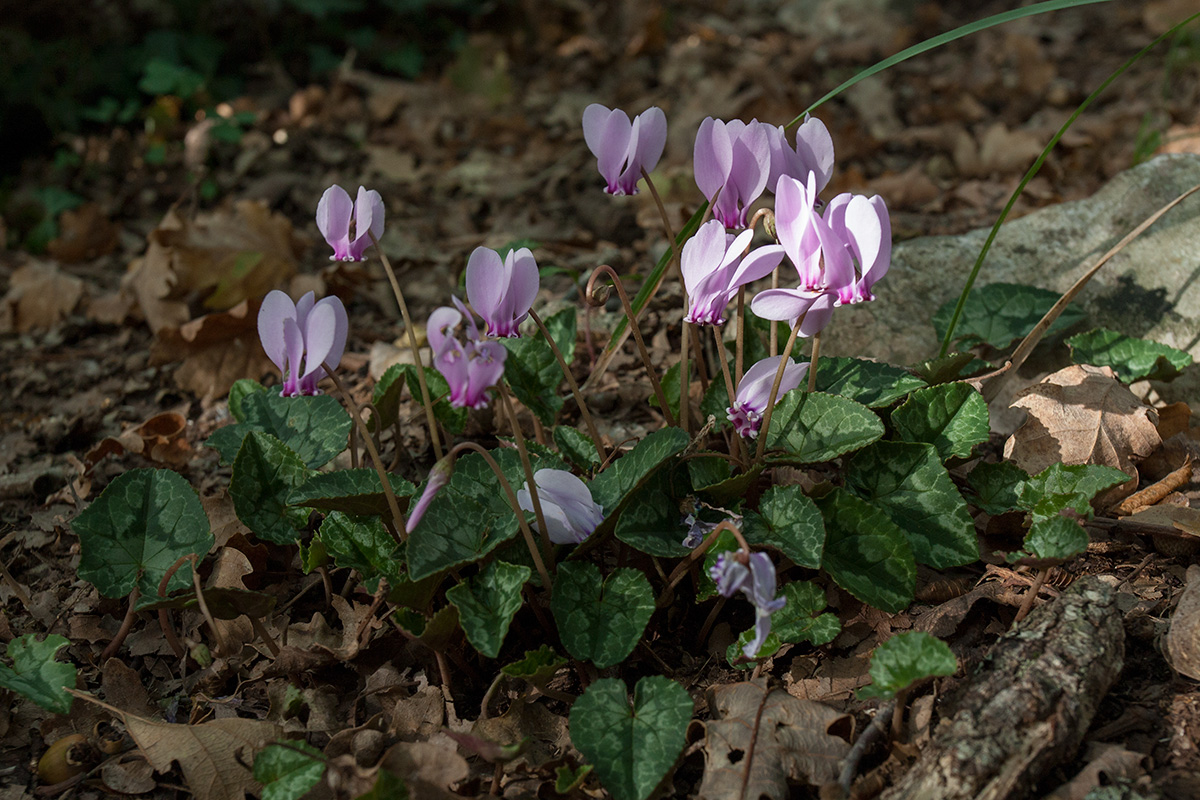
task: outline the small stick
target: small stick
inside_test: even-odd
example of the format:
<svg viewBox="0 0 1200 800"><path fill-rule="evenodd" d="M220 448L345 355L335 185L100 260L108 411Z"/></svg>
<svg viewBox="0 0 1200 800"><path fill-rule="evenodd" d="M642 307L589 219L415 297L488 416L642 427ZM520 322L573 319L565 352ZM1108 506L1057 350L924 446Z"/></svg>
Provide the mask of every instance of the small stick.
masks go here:
<svg viewBox="0 0 1200 800"><path fill-rule="evenodd" d="M531 309L529 313L530 317L535 323L550 347L564 374L578 407L596 447L601 463L607 459L607 454L591 413L578 384L560 351L538 314Z"/></svg>
<svg viewBox="0 0 1200 800"><path fill-rule="evenodd" d="M249 619L253 629L258 637L266 646L271 653L273 658L277 659L280 654L280 649L260 619L252 615L246 615Z"/></svg>
<svg viewBox="0 0 1200 800"><path fill-rule="evenodd" d="M1169 474L1157 482L1129 496L1113 509L1112 513L1118 516L1124 516L1131 515L1137 509L1157 504L1169 494L1190 481L1193 469L1190 457L1184 465Z"/></svg>
<svg viewBox="0 0 1200 800"><path fill-rule="evenodd" d="M1013 620L1013 625L1020 623L1030 612L1036 600L1038 594L1046 582L1050 572L1050 568L1046 567L1040 567L1031 587L1027 593Z"/></svg>
<svg viewBox="0 0 1200 800"><path fill-rule="evenodd" d="M796 322L793 328L778 367L760 428L756 450L755 461L762 461L768 431L779 389L783 378L785 366L788 362L802 323L803 314ZM772 331L774 327L772 322Z"/></svg>
<svg viewBox="0 0 1200 800"><path fill-rule="evenodd" d="M858 769L859 764L872 745L884 735L894 714L896 707L896 700L892 699L880 707L869 725L852 747L842 764L838 779L838 784L845 797L849 797L854 776Z"/></svg>
<svg viewBox="0 0 1200 800"><path fill-rule="evenodd" d="M442 456L441 444L428 388L412 321L401 289L389 260L373 232L367 231L380 257L403 318L406 329L410 350L414 360L422 401L425 411L427 424L429 428L431 442L436 460L440 460Z"/></svg>
<svg viewBox="0 0 1200 800"><path fill-rule="evenodd" d="M663 226L665 232L672 251L672 257L676 265L680 265L678 253L676 249L676 237L671 225L663 203L657 190L650 176L643 167L640 171L657 206Z"/></svg>
<svg viewBox="0 0 1200 800"><path fill-rule="evenodd" d="M196 567L197 562L194 555L190 559L192 563L193 584L198 606L207 623L212 631L219 652L226 652L225 641L223 634L215 623L215 619L210 612L204 597L199 573Z"/></svg>
<svg viewBox="0 0 1200 800"><path fill-rule="evenodd" d="M678 426L670 409L660 383L654 370L638 325L627 295L619 278L615 271L609 265L600 265L594 269L587 285L586 293L587 303L593 303L593 291L596 279L602 274L607 274L611 279L622 302L623 307L629 321L629 326L639 350L642 360L660 406L670 426Z"/></svg>

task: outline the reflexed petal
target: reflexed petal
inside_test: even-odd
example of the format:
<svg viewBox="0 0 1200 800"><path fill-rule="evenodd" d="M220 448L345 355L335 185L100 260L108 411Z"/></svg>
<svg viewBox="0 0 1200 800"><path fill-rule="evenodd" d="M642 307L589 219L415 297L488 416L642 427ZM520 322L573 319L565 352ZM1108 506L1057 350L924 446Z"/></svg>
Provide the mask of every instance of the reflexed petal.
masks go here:
<svg viewBox="0 0 1200 800"><path fill-rule="evenodd" d="M681 255L681 271L690 297L700 280L718 270L725 254L727 237L724 226L717 220L709 220L685 243Z"/></svg>
<svg viewBox="0 0 1200 800"><path fill-rule="evenodd" d="M765 411L770 394L782 355L778 355L760 360L750 367L745 373L736 390L736 401L745 408L760 414ZM809 368L808 362L797 364L793 359L789 358L784 368L784 372L776 398L776 403L788 392L798 387Z"/></svg>
<svg viewBox="0 0 1200 800"><path fill-rule="evenodd" d="M870 197L867 202L872 206L872 210L879 225L879 244L873 255L869 259L864 255L863 275L860 282L863 288L863 292L868 295L873 285L886 274L890 266L892 247L892 237L889 212L884 201L879 195Z"/></svg>
<svg viewBox="0 0 1200 800"><path fill-rule="evenodd" d="M614 109L607 114L599 128L598 133L589 138L587 128L588 117L585 113L585 138L597 160L598 171L606 180L608 191L615 190L621 170L627 159L632 130L632 124L624 111L619 109ZM594 141L596 146L592 147Z"/></svg>
<svg viewBox="0 0 1200 800"><path fill-rule="evenodd" d="M814 228L815 179L810 175L806 184L788 176L781 177L776 187L776 229L778 237L788 256L796 267L803 287L816 285L820 279L820 240Z"/></svg>
<svg viewBox="0 0 1200 800"><path fill-rule="evenodd" d="M451 407L463 407L468 393L469 385L468 362L469 353L457 340L448 336L440 351L436 353L433 362L434 366L446 380L449 386Z"/></svg>
<svg viewBox="0 0 1200 800"><path fill-rule="evenodd" d="M516 326L526 318L539 289L540 279L537 264L531 251L524 247L510 253L507 260L511 260L511 266L508 271L510 283L508 287L505 306L513 322L512 336L517 334Z"/></svg>
<svg viewBox="0 0 1200 800"><path fill-rule="evenodd" d="M284 333L284 319L296 319L296 306L287 294L279 290L271 290L263 300L258 314L257 325L261 343L266 354L271 361L282 373L286 371L287 350Z"/></svg>
<svg viewBox="0 0 1200 800"><path fill-rule="evenodd" d="M582 119L582 125L586 143L590 151L598 157L601 151L604 129L612 110L601 104L593 103L586 106Z"/></svg>
<svg viewBox="0 0 1200 800"><path fill-rule="evenodd" d="M374 235L377 240L383 235L385 211L382 199L378 191L368 190L360 185L355 205L355 216L356 220L355 237L350 247L350 255L353 260L361 260L364 251L371 243L370 233Z"/></svg>
<svg viewBox="0 0 1200 800"><path fill-rule="evenodd" d="M652 172L660 159L664 149L667 138L667 122L665 114L661 108L655 106L649 108L638 116L639 127L636 152L632 156L638 163L640 168L644 168L648 172Z"/></svg>
<svg viewBox="0 0 1200 800"><path fill-rule="evenodd" d="M750 577L749 569L736 558L736 551L721 553L714 564L710 569L710 576L716 585L718 593L724 597L730 597L745 586Z"/></svg>
<svg viewBox="0 0 1200 800"><path fill-rule="evenodd" d="M818 333L826 327L832 318L836 296L830 293L821 293L813 302L800 326L800 336L808 338Z"/></svg>
<svg viewBox="0 0 1200 800"><path fill-rule="evenodd" d="M833 141L828 129L820 119L811 116L798 127L796 135L796 152L804 168L813 172L816 177L816 187L818 192L822 191L828 184L833 172L835 162Z"/></svg>
<svg viewBox="0 0 1200 800"><path fill-rule="evenodd" d="M733 164L730 174L730 182L736 186L743 207L751 205L762 193L770 173L770 141L768 131L770 127L752 120L744 129L733 144Z"/></svg>
<svg viewBox="0 0 1200 800"><path fill-rule="evenodd" d="M333 185L324 192L318 204L316 220L319 231L334 251L333 259L340 260L347 257L349 250L349 228L353 205L349 195L340 185Z"/></svg>
<svg viewBox="0 0 1200 800"><path fill-rule="evenodd" d="M327 358L333 345L337 330L336 312L333 306L322 302L313 308L306 321L306 327L302 330L306 352L304 370L300 377L305 378L315 373Z"/></svg>
<svg viewBox="0 0 1200 800"><path fill-rule="evenodd" d="M301 362L304 352L304 344L303 335L295 320L289 317L284 319L283 328L286 351L286 361L285 376L281 392L282 396L293 396L298 393Z"/></svg>
<svg viewBox="0 0 1200 800"><path fill-rule="evenodd" d="M296 316L297 323L303 332L307 318L316 302L315 292L310 290L302 296L296 303Z"/></svg>
<svg viewBox="0 0 1200 800"><path fill-rule="evenodd" d="M730 288L735 289L769 275L782 261L784 254L784 248L779 245L766 245L750 251L739 263L730 282Z"/></svg>
<svg viewBox="0 0 1200 800"><path fill-rule="evenodd" d="M756 658L767 638L770 632L771 626L771 614L761 609L756 609L755 634L754 638L743 647L743 653L746 658L752 659Z"/></svg>
<svg viewBox="0 0 1200 800"><path fill-rule="evenodd" d="M348 314L340 298L331 295L318 302L317 306L326 304L333 308L335 317L335 326L334 337L325 360L332 367L337 367L344 353L348 334Z"/></svg>
<svg viewBox="0 0 1200 800"><path fill-rule="evenodd" d="M767 289L758 293L751 302L751 310L759 317L767 320L786 321L791 324L808 310L819 298L828 296L825 293L799 289Z"/></svg>
<svg viewBox="0 0 1200 800"><path fill-rule="evenodd" d="M463 314L458 310L452 307L443 306L437 308L431 313L426 326L426 336L431 346L431 350L435 357L442 351L444 345L448 340L452 340L452 332L463 319Z"/></svg>
<svg viewBox="0 0 1200 800"><path fill-rule="evenodd" d="M507 350L496 342L484 341L474 344L475 357L470 357L467 364L468 388L463 403L474 408L480 408L486 405L488 399L485 390L496 384L503 374Z"/></svg>
<svg viewBox="0 0 1200 800"><path fill-rule="evenodd" d="M481 246L476 248L470 255L466 271L465 282L468 301L477 313L481 315L490 326L497 310L503 301L508 287L509 278L503 261L495 250Z"/></svg>
<svg viewBox="0 0 1200 800"><path fill-rule="evenodd" d="M705 197L711 201L715 193L724 186L729 177L733 162L733 152L731 139L724 123L707 116L701 124L697 133L694 146L694 168L696 183Z"/></svg>

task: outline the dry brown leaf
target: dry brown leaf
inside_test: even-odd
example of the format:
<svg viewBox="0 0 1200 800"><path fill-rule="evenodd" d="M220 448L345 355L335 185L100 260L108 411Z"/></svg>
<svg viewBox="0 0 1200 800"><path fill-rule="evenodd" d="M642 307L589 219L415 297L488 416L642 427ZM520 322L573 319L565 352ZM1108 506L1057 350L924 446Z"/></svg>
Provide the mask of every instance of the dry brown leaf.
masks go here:
<svg viewBox="0 0 1200 800"><path fill-rule="evenodd" d="M1084 800L1095 788L1111 785L1120 780L1133 780L1146 773L1147 756L1143 753L1130 751L1119 745L1107 743L1096 743L1091 747L1087 757L1088 764L1069 782L1048 795L1044 800Z"/></svg>
<svg viewBox="0 0 1200 800"><path fill-rule="evenodd" d="M151 791L158 785L153 776L153 767L142 757L135 753L106 761L100 771L100 777L106 789L111 793L124 796L145 794Z"/></svg>
<svg viewBox="0 0 1200 800"><path fill-rule="evenodd" d="M437 744L426 742L401 742L390 747L378 765L403 778L410 791L410 797L414 800L459 798L457 794L450 792L449 787L466 779L470 771L466 760L445 743Z"/></svg>
<svg viewBox="0 0 1200 800"><path fill-rule="evenodd" d="M1156 428L1157 414L1118 381L1110 368L1074 365L1048 376L1041 382L1022 391L1011 406L1026 409L1029 417L1005 444L1004 456L1034 475L1056 463L1104 465L1120 469L1135 479L1138 473L1134 464L1151 454L1162 443ZM1105 498L1109 503L1120 499L1106 493ZM1137 488L1134 482L1121 496Z"/></svg>
<svg viewBox="0 0 1200 800"><path fill-rule="evenodd" d="M33 261L15 270L11 277L8 290L0 304L0 333L27 332L36 329L47 329L57 324L75 309L83 295L85 284L80 278L62 272L53 262Z"/></svg>
<svg viewBox="0 0 1200 800"><path fill-rule="evenodd" d="M126 452L141 454L152 462L177 467L190 461L194 453L185 436L187 421L184 416L176 412L165 412L152 417L137 427L125 431L116 437L106 437L88 452L83 460L89 469L107 455L120 455Z"/></svg>
<svg viewBox="0 0 1200 800"><path fill-rule="evenodd" d="M294 235L290 221L259 203L241 200L232 209L199 216L194 222L185 220L172 210L150 235L147 254L131 263L124 280L133 290L152 331L158 334L162 329L177 328L193 318L192 303L198 303L204 308L218 311L232 308L245 300L259 298L294 275L301 246Z"/></svg>
<svg viewBox="0 0 1200 800"><path fill-rule="evenodd" d="M1191 565L1186 573L1187 585L1174 611L1166 638L1166 650L1170 664L1174 670L1194 680L1200 680L1200 565Z"/></svg>
<svg viewBox="0 0 1200 800"><path fill-rule="evenodd" d="M246 791L258 795L261 788L246 765L251 764L257 752L282 736L282 728L270 722L241 718L218 719L196 725L161 723L125 713L124 721L129 734L157 772L164 773L171 769L173 763L178 762L188 787L197 800L243 800Z"/></svg>
<svg viewBox="0 0 1200 800"><path fill-rule="evenodd" d="M118 244L118 228L103 213L97 203L87 203L76 209L64 211L59 218L60 236L48 243L47 250L50 256L64 263L73 263L94 259L112 252Z"/></svg>
<svg viewBox="0 0 1200 800"><path fill-rule="evenodd" d="M829 732L836 726L848 725L846 716L823 704L796 699L781 689L768 689L763 681L716 686L709 690L709 705L715 718L705 724L706 765L698 796L710 800L766 797L781 800L790 796L788 781L802 781L809 785L820 785L836 779L841 762L851 748L845 739ZM744 758L754 759L747 770ZM748 774L743 790L743 779Z"/></svg>
<svg viewBox="0 0 1200 800"><path fill-rule="evenodd" d="M183 359L183 363L175 373L175 380L180 387L205 399L225 394L236 380L247 377L256 379L273 368L258 340L257 329L257 313L259 302L244 301L228 311L206 315L185 323L177 328L167 327L159 329L159 337L152 348L151 361L160 364Z"/></svg>

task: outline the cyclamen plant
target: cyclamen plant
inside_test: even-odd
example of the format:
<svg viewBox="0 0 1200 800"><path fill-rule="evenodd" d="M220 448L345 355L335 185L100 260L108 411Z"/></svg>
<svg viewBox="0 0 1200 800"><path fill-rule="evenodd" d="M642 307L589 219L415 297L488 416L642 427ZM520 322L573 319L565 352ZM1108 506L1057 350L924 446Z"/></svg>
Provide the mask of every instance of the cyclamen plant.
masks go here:
<svg viewBox="0 0 1200 800"><path fill-rule="evenodd" d="M349 328L346 309L339 298L332 296L316 301L314 292L308 292L295 304L283 291L273 290L263 299L258 318L258 331L264 351L281 372L283 379L280 394L285 397L319 394L318 383L327 374L323 364L335 367L339 364L345 349Z"/></svg>

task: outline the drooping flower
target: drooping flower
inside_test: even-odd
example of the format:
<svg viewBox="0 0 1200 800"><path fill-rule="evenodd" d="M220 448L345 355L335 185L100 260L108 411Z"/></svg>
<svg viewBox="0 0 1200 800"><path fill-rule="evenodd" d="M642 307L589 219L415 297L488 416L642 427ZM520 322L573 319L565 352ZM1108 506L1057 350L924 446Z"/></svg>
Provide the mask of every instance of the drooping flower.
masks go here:
<svg viewBox="0 0 1200 800"><path fill-rule="evenodd" d="M779 177L785 175L806 182L810 173L815 176L817 193L822 191L831 179L834 166L834 148L832 139L827 128L820 119L809 117L798 127L795 135L796 145L794 149L788 144L785 128L781 126L774 128L770 141L771 162L770 173L767 184L768 188L777 186Z"/></svg>
<svg viewBox="0 0 1200 800"><path fill-rule="evenodd" d="M348 315L339 297L331 296L316 302L314 292L308 292L295 304L285 292L273 290L263 299L257 321L261 344L268 357L280 369L283 379L281 396L319 395L318 383L327 374L322 363L328 363L331 368L337 366L343 354L348 334Z"/></svg>
<svg viewBox="0 0 1200 800"><path fill-rule="evenodd" d="M753 237L753 232L748 230L736 236L726 233L724 225L719 220L711 220L699 228L696 234L684 245L681 256L681 270L688 294L689 308L684 321L700 325L721 324L725 321L724 311L739 288L770 273L782 259L785 250L780 245L770 245L757 248L743 256Z"/></svg>
<svg viewBox="0 0 1200 800"><path fill-rule="evenodd" d="M497 342L479 339L473 320L457 309L449 307L439 307L431 315L427 324L427 335L433 354L433 365L447 381L450 391L449 401L452 407L484 408L490 400L486 390L496 384L503 374L507 350ZM452 332L465 317L472 336L465 344Z"/></svg>
<svg viewBox="0 0 1200 800"><path fill-rule="evenodd" d="M735 429L740 436L754 438L758 436L759 430L782 355L761 359L746 370L736 390L736 398L727 410L727 418L734 423ZM776 396L776 404L789 391L798 387L810 368L808 362L798 364L789 358Z"/></svg>
<svg viewBox="0 0 1200 800"><path fill-rule="evenodd" d="M534 472L534 480L550 540L557 544L577 544L583 542L604 519L603 508L595 503L586 484L572 473L562 470L542 469ZM528 482L525 482L521 490L517 492L518 503L526 512L534 510Z"/></svg>
<svg viewBox="0 0 1200 800"><path fill-rule="evenodd" d="M643 169L648 173L653 171L661 156L666 142L667 124L664 112L659 107L651 107L630 122L627 114L619 109L611 109L599 104L591 104L584 110L583 125L585 140L590 150L597 158L598 170L607 183L605 192L615 195L631 195L637 193L637 185Z"/></svg>
<svg viewBox="0 0 1200 800"><path fill-rule="evenodd" d="M710 203L719 191L713 210L713 216L728 228L746 228L748 208L764 191L771 173L771 141L776 132L774 128L756 120L746 123L736 119L726 122L708 117L699 126L694 145L694 168L697 185Z"/></svg>
<svg viewBox="0 0 1200 800"><path fill-rule="evenodd" d="M786 598L776 596L776 570L768 555L762 552L756 552L748 555L743 551L721 553L710 570L710 575L716 584L718 592L724 597L729 597L741 590L754 605L756 610L755 636L743 649L744 656L751 659L755 658L770 632L772 614L786 606Z"/></svg>
<svg viewBox="0 0 1200 800"><path fill-rule="evenodd" d="M824 215L833 233L844 245L847 255L854 260L858 275L850 284L839 289L839 303L857 303L874 299L871 289L875 283L885 275L890 266L892 244L890 218L885 202L878 194L869 198L861 195L841 194L831 200Z"/></svg>
<svg viewBox="0 0 1200 800"><path fill-rule="evenodd" d="M360 185L356 201L352 202L348 193L338 185L332 185L324 192L319 202L316 214L317 227L334 252L330 260L361 261L366 247L371 244L371 233L377 239L381 237L384 229L385 210L380 194L374 190L367 190ZM352 216L355 222L354 239L350 239L350 225Z"/></svg>
<svg viewBox="0 0 1200 800"><path fill-rule="evenodd" d="M406 525L407 531L411 533L413 529L417 526L436 495L443 487L449 483L453 473L454 458L453 454L448 454L435 463L429 474L424 490L415 505L410 509Z"/></svg>
<svg viewBox="0 0 1200 800"><path fill-rule="evenodd" d="M471 253L466 270L465 282L468 299L474 309L485 320L487 336L519 337L519 325L527 317L539 287L539 271L535 260L529 248L511 249L502 261L497 251L484 247L478 247Z"/></svg>

